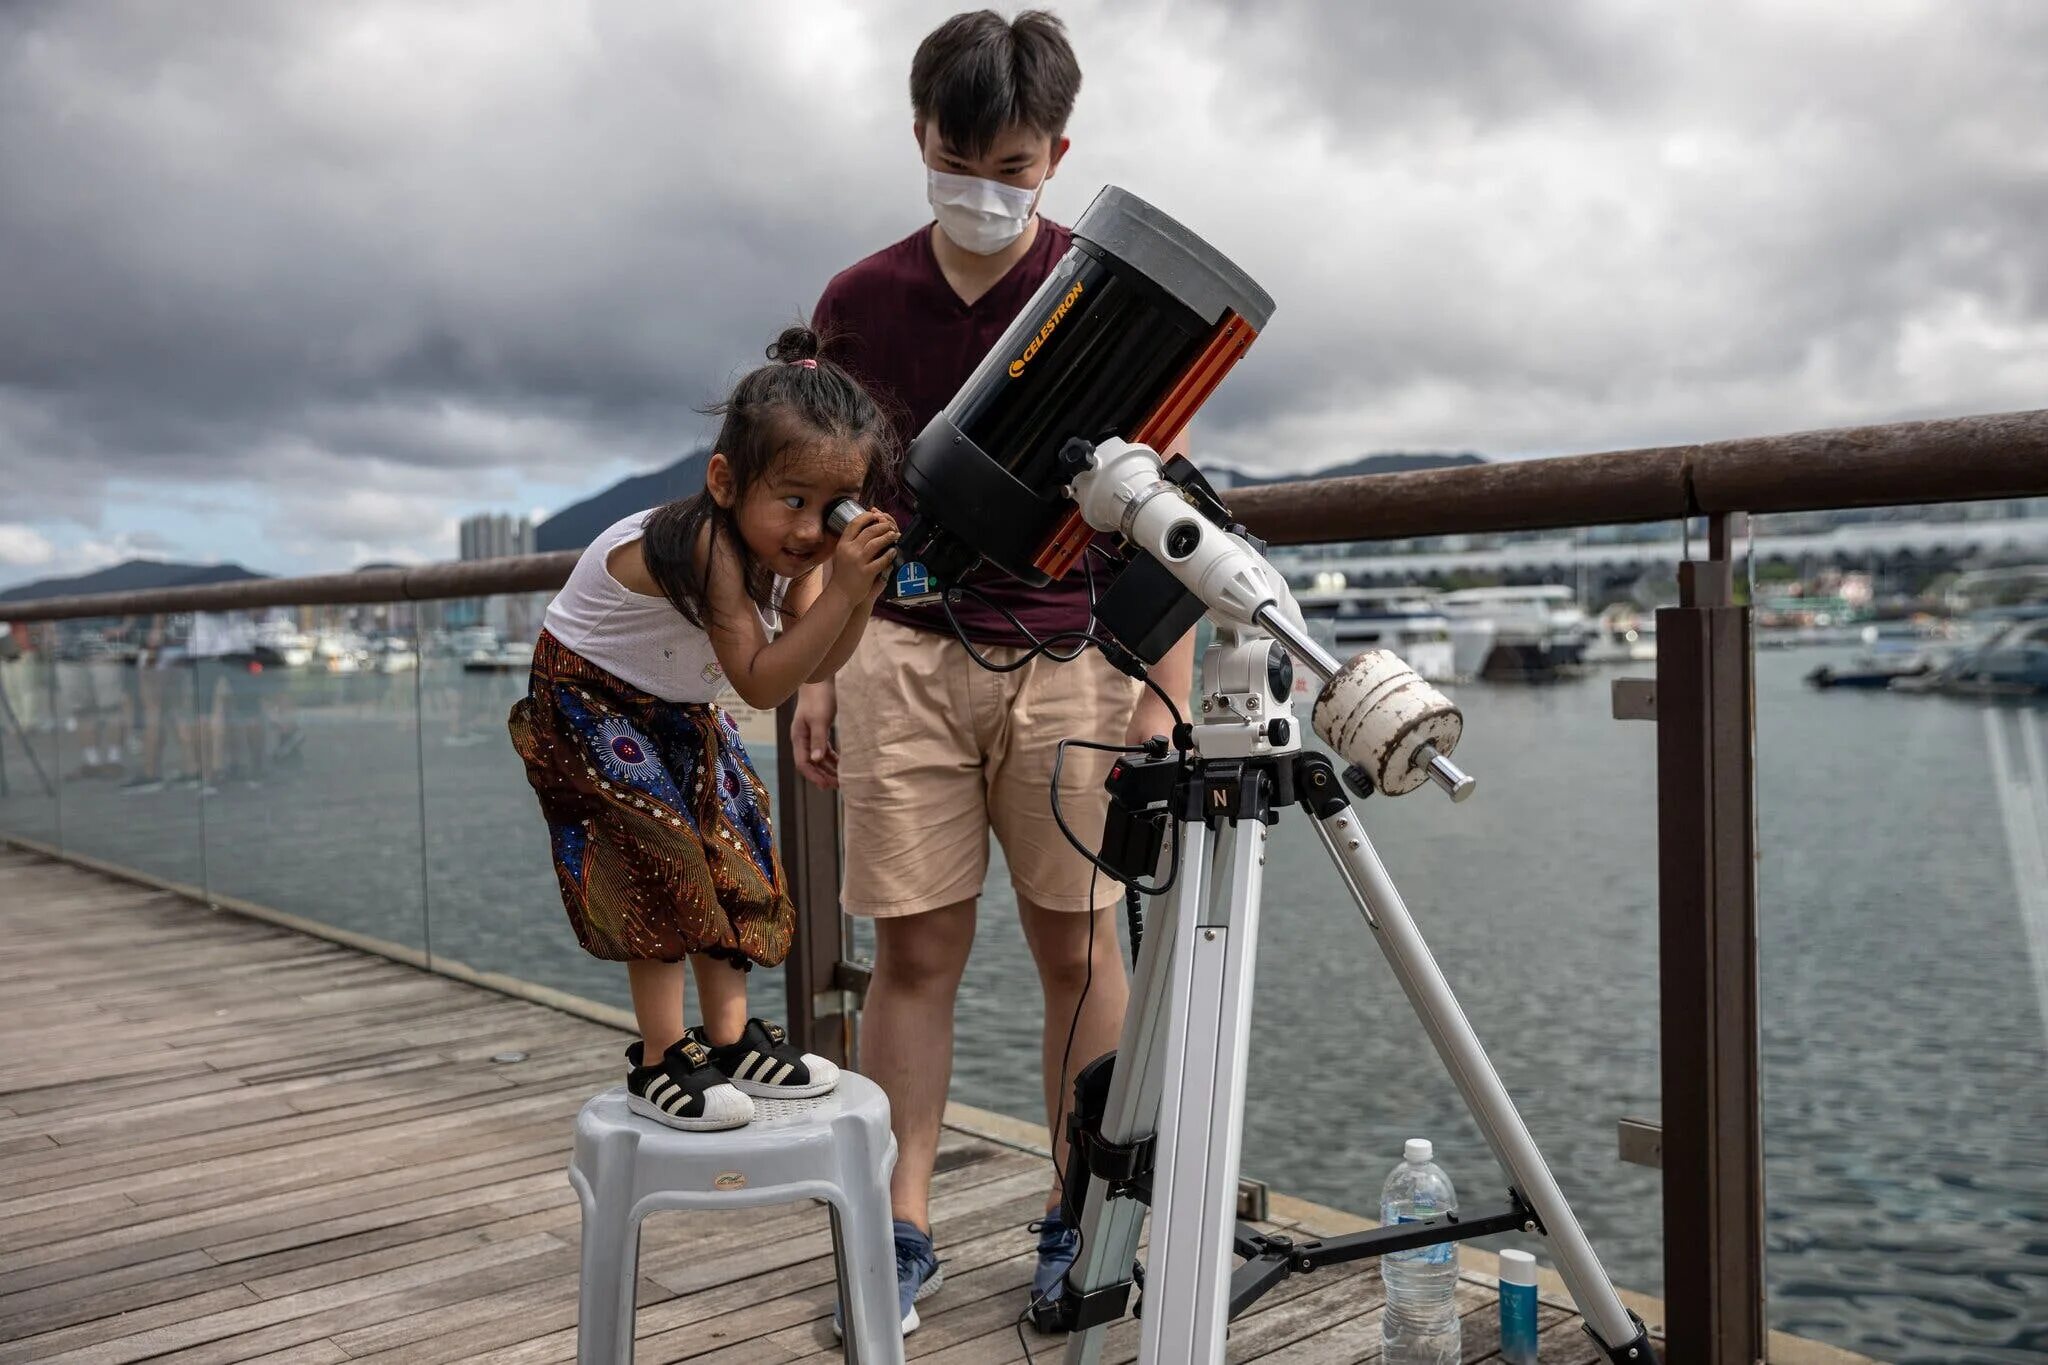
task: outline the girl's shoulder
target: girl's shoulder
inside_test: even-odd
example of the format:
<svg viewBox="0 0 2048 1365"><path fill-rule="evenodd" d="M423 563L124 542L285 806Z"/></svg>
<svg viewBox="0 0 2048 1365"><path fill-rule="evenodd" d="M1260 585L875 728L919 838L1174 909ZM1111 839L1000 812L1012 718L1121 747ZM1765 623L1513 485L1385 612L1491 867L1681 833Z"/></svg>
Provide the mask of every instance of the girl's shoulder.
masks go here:
<svg viewBox="0 0 2048 1365"><path fill-rule="evenodd" d="M630 514L612 523L594 536L586 545L579 558L580 562L603 561L622 544L641 538L645 532L645 523L655 509L647 509Z"/></svg>
<svg viewBox="0 0 2048 1365"><path fill-rule="evenodd" d="M584 584L584 591L600 593L622 589L633 594L660 597L662 591L648 570L642 548L646 520L653 508L634 513L613 523L595 536L585 548L572 575L572 583Z"/></svg>
<svg viewBox="0 0 2048 1365"><path fill-rule="evenodd" d="M606 568L613 579L630 592L647 597L663 597L663 591L649 569L642 551L642 543L638 538L614 543L605 558Z"/></svg>

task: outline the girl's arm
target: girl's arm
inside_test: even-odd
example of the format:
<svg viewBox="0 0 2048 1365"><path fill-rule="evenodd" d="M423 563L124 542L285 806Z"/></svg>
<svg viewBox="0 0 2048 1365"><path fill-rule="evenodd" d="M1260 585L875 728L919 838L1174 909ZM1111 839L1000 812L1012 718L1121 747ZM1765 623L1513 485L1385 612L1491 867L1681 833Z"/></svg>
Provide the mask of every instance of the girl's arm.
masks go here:
<svg viewBox="0 0 2048 1365"><path fill-rule="evenodd" d="M798 596L803 612L772 641L745 591L738 555L722 541L707 574L710 619L706 626L722 669L738 694L751 706L772 711L822 670L845 635L857 641L878 587L891 562L898 533L892 520L872 511L849 527L840 539L823 584ZM827 676L845 659L842 654L825 672ZM817 595L806 604L800 600L812 592ZM807 574L803 584L821 576Z"/></svg>
<svg viewBox="0 0 2048 1365"><path fill-rule="evenodd" d="M886 581L884 577L878 579L858 610L849 618L818 667L805 681L811 683L829 682L851 657L869 621L873 607ZM822 594L829 582L833 567L828 565L791 583L784 597L785 614L794 616L806 613Z"/></svg>

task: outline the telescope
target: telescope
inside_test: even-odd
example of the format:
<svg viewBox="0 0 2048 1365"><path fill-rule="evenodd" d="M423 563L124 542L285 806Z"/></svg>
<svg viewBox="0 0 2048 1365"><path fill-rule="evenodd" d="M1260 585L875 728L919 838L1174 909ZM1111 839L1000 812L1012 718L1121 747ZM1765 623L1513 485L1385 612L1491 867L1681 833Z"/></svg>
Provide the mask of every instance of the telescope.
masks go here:
<svg viewBox="0 0 2048 1365"><path fill-rule="evenodd" d="M1088 639L1127 672L1142 673L1206 614L1216 633L1201 662L1196 710L1169 751L1159 742L1113 767L1103 860L1130 885L1157 873L1118 1051L1088 1063L1075 1079L1063 1200L1082 1247L1056 1298L1031 1307L1039 1326L1068 1331L1067 1365L1095 1365L1109 1325L1129 1311L1143 1217L1153 1220L1139 1359L1149 1365L1223 1361L1229 1321L1291 1273L1507 1231L1543 1235L1599 1349L1617 1365L1654 1365L1644 1324L1622 1304L1344 793L1400 795L1430 783L1462 801L1475 783L1450 760L1464 729L1460 710L1388 650L1339 661L1311 636L1288 584L1188 459L1161 457L1272 319L1273 300L1223 253L1132 193L1106 187L1076 223L1071 248L953 399L911 443L903 479L917 510L901 546L905 577L946 596L972 590L967 575L983 562L1032 586L1065 576L1090 552L1111 556L1119 572L1094 609ZM1504 1199L1439 1219L1307 1243L1264 1234L1235 1220L1252 986L1267 830L1290 805L1305 811L1508 1180ZM1297 659L1322 683L1310 714L1315 732L1348 766L1307 748L1293 709L1292 662Z"/></svg>
<svg viewBox="0 0 2048 1365"><path fill-rule="evenodd" d="M1119 537L1123 571L1095 608L1097 624L1139 663L1153 664L1207 612L1221 628L1272 637L1222 672L1247 676L1300 660L1324 686L1314 712L1319 734L1352 765L1354 787L1402 794L1429 780L1462 801L1476 784L1449 761L1463 728L1459 711L1390 652L1374 651L1349 670L1308 632L1290 589L1189 460L1160 458L1267 325L1275 306L1266 292L1215 248L1133 193L1108 186L1077 222L1070 250L950 402L911 443L902 478L917 507L899 552L929 596L941 595L982 561L1034 587L1068 574L1100 534ZM1240 719L1227 690L1210 701Z"/></svg>

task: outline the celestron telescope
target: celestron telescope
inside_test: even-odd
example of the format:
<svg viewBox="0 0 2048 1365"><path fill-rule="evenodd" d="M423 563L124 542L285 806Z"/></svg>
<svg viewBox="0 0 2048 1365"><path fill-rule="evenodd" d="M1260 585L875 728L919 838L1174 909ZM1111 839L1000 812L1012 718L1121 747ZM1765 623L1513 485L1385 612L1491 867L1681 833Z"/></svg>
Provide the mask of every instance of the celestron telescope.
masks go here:
<svg viewBox="0 0 2048 1365"><path fill-rule="evenodd" d="M1082 1249L1057 1302L1070 1365L1092 1365L1130 1301L1143 1215L1154 1222L1141 1302L1143 1363L1222 1362L1229 1321L1290 1273L1509 1230L1542 1234L1591 1335L1612 1361L1643 1365L1656 1359L1643 1324L1622 1304L1365 833L1343 786L1398 795L1432 782L1459 801L1474 785L1450 760L1463 730L1459 709L1388 651L1339 662L1310 637L1289 587L1188 461L1159 457L1271 317L1272 299L1222 254L1135 195L1107 187L1077 223L1072 248L954 399L912 443L904 477L919 510L904 539L896 594L905 601L954 588L982 559L1033 585L1065 575L1101 536L1114 538L1125 567L1095 609L1102 650L1125 671L1142 672L1206 613L1216 633L1201 662L1198 711L1173 739L1115 765L1102 860L1133 884L1149 872L1163 892L1143 935L1118 1052L1086 1065L1076 1079L1065 1188ZM1290 804L1304 809L1509 1181L1498 1204L1328 1241L1295 1242L1239 1227L1235 1215L1251 1003L1267 829ZM1292 704L1292 659L1323 683L1311 714L1315 732L1349 767L1304 749Z"/></svg>

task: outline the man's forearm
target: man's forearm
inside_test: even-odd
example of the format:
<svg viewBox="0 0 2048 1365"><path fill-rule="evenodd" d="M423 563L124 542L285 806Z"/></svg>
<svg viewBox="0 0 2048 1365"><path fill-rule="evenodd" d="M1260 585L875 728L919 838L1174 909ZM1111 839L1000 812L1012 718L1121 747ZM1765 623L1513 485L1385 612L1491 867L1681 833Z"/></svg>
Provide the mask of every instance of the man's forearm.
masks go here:
<svg viewBox="0 0 2048 1365"><path fill-rule="evenodd" d="M1193 663L1195 632L1191 629L1167 653L1151 671L1153 679L1164 692L1173 699L1173 706L1185 708L1191 701L1193 690Z"/></svg>

